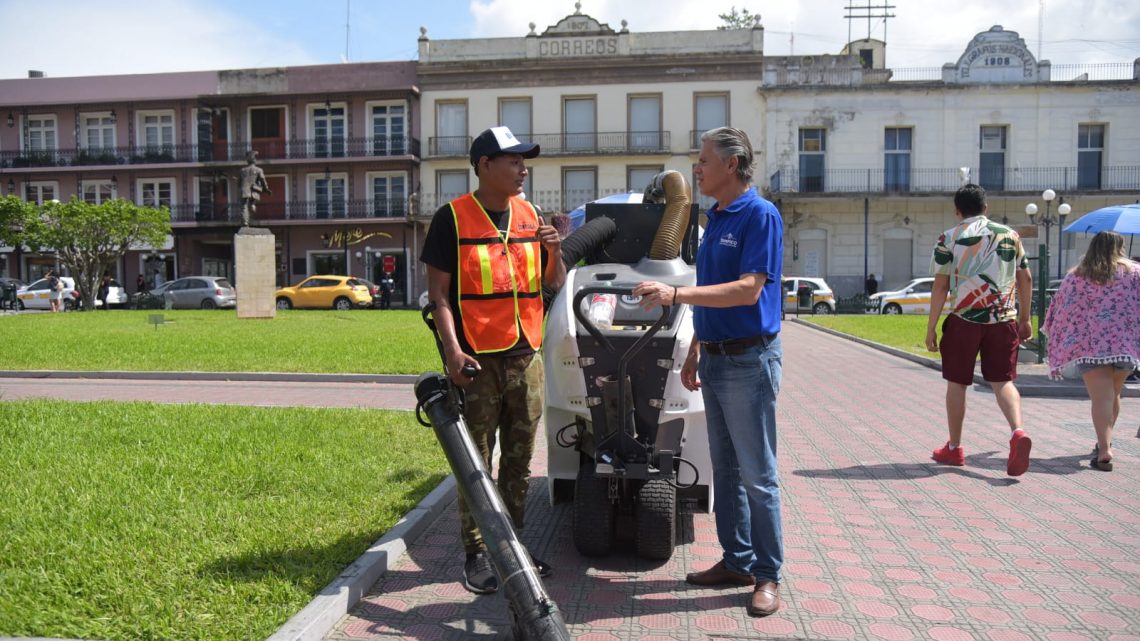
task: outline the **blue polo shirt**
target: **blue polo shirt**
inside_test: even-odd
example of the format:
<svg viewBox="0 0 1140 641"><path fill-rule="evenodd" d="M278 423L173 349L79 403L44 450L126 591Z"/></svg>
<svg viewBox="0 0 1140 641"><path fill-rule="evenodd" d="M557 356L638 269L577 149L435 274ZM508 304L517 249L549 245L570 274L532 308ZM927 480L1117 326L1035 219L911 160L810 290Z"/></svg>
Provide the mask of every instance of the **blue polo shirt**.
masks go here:
<svg viewBox="0 0 1140 641"><path fill-rule="evenodd" d="M718 284L737 280L745 273L765 273L766 279L757 304L724 308L694 306L694 328L699 341L721 341L761 335L771 335L779 333L783 293L781 283L783 248L783 225L780 213L772 203L760 197L753 186L722 211L716 205L707 212L708 220L697 254L697 286Z"/></svg>

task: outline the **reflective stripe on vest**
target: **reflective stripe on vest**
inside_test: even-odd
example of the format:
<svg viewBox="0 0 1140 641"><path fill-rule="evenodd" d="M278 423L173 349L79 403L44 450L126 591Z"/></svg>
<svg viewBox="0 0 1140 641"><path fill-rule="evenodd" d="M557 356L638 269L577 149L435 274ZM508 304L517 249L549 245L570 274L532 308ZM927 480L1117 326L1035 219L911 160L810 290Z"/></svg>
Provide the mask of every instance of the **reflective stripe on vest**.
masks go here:
<svg viewBox="0 0 1140 641"><path fill-rule="evenodd" d="M541 346L543 315L537 213L527 201L516 197L509 198L508 227L504 235L471 193L451 201L458 242L458 295L462 329L469 345L477 353L491 353L509 350L519 342L519 326L527 342L535 350Z"/></svg>

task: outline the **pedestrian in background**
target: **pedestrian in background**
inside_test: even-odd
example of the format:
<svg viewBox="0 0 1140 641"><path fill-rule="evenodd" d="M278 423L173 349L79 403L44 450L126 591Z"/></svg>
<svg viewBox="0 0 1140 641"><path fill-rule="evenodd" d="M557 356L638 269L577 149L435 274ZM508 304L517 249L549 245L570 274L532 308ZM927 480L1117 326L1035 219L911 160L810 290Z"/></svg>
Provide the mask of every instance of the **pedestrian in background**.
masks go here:
<svg viewBox="0 0 1140 641"><path fill-rule="evenodd" d="M927 350L941 353L942 377L947 381L946 404L949 439L943 447L933 451L932 457L937 463L960 466L965 464L965 453L960 443L966 406L966 392L973 383L975 363L980 352L983 379L989 383L1011 431L1007 470L1009 476L1020 476L1028 470L1031 441L1022 426L1020 396L1014 384L1020 342L1033 336L1030 320L1032 277L1019 235L1009 227L988 219L985 190L976 184L966 184L954 196L955 214L960 223L940 235L932 255L931 270L935 278L932 288L926 342ZM955 306L942 325L942 340L938 341L936 327L951 288L955 293Z"/></svg>
<svg viewBox="0 0 1140 641"><path fill-rule="evenodd" d="M108 310L109 308L107 301L112 280L112 279L108 271L104 271L99 284L97 292L97 300L102 302L102 310Z"/></svg>
<svg viewBox="0 0 1140 641"><path fill-rule="evenodd" d="M394 289L394 281L392 278L390 273L384 273L379 284L381 295L381 310L387 310L391 308L391 300Z"/></svg>
<svg viewBox="0 0 1140 641"><path fill-rule="evenodd" d="M782 297L783 222L779 211L751 185L755 155L746 133L736 128L723 127L704 132L695 174L700 193L715 199L697 255L696 286L676 287L658 282L641 282L632 292L648 307L686 303L693 306L694 337L681 372L681 382L689 391L701 390L706 415L713 479L716 530L723 553L722 559L707 570L687 574L686 582L701 586L753 586L745 611L754 618L775 614L780 608L779 586L784 555L780 488L777 466L776 402L782 375L782 346L780 340Z"/></svg>
<svg viewBox="0 0 1140 641"><path fill-rule="evenodd" d="M48 282L50 311L54 313L61 311L63 303L62 299L63 295L63 284L60 278L55 274L54 270L50 269L44 275Z"/></svg>
<svg viewBox="0 0 1140 641"><path fill-rule="evenodd" d="M873 273L870 273L868 277L865 282L865 293L869 296L876 294L878 291L878 282Z"/></svg>
<svg viewBox="0 0 1140 641"><path fill-rule="evenodd" d="M1122 236L1109 230L1095 234L1079 264L1067 274L1050 303L1042 331L1047 336L1048 362L1052 378L1083 379L1091 402L1091 415L1097 439L1090 461L1090 467L1104 471L1113 470L1112 433L1119 414L1121 393L1125 380L1140 364L1140 266L1126 258Z"/></svg>
<svg viewBox="0 0 1140 641"><path fill-rule="evenodd" d="M141 272L136 279L136 293L142 293L147 291L147 284L144 276Z"/></svg>

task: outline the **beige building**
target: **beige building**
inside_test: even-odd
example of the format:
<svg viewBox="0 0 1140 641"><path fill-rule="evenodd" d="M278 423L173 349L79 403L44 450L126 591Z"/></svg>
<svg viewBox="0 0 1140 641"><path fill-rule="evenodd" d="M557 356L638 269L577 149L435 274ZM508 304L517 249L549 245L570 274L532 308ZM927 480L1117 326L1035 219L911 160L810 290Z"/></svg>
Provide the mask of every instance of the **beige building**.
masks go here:
<svg viewBox="0 0 1140 641"><path fill-rule="evenodd" d="M1051 277L1078 261L1089 240L1081 235L1060 234L1060 223L1034 224L1025 213L1027 204L1034 203L1043 215L1048 210L1041 193L1050 188L1057 196L1047 207L1053 219L1062 201L1073 208L1068 220L1105 205L1136 201L1140 193L1140 62L1113 65L1059 66L1036 60L1019 35L996 26L971 40L958 61L933 70L888 69L883 66L884 42L854 41L851 55L766 58L762 87L767 177L772 198L779 204L787 227L785 269L788 274L824 277L842 296L862 291L866 272L876 274L882 288L904 284L912 277L928 275L930 254L939 234L955 223L952 194L965 179L981 184L990 194L990 218L1018 226L1031 257L1049 235Z"/></svg>
<svg viewBox="0 0 1140 641"><path fill-rule="evenodd" d="M421 172L419 221L426 226L437 207L477 186L467 157L470 140L485 128L504 123L521 139L541 144L541 156L531 161L527 197L547 212L565 212L604 195L642 190L651 177L667 168L682 171L691 181L701 132L724 124L739 127L758 140L762 135L762 102L757 90L762 60L763 29L633 33L624 19L618 30L578 11L539 33L532 23L530 33L511 38L434 41L425 33L420 37L417 75L420 91L421 135L426 144Z"/></svg>

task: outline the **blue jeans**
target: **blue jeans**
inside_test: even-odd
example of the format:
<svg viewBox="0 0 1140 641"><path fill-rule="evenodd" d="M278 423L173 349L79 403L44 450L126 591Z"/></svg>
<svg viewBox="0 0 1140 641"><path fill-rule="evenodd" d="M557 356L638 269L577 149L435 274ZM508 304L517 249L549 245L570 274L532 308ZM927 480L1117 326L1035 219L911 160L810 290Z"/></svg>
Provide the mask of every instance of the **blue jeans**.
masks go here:
<svg viewBox="0 0 1140 641"><path fill-rule="evenodd" d="M706 415L714 484L714 506L717 531L727 567L733 571L754 575L758 581L780 581L780 571L784 557L779 483L777 466L776 400L782 375L782 346L778 335L766 346L752 346L741 355L713 355L702 348L698 369Z"/></svg>

